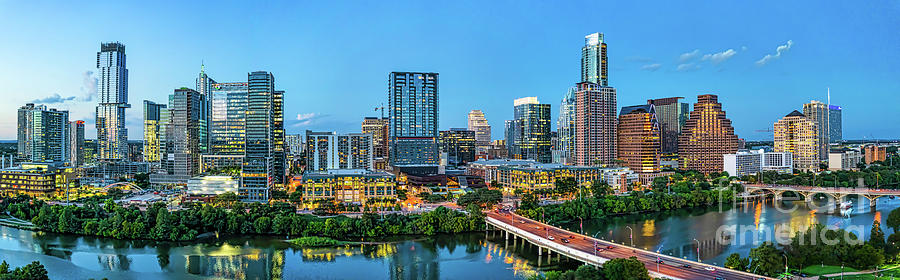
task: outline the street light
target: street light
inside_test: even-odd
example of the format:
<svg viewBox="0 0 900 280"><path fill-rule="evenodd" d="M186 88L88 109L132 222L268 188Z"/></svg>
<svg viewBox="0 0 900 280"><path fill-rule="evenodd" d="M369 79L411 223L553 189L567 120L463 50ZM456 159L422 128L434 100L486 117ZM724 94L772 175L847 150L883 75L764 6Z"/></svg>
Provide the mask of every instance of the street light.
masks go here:
<svg viewBox="0 0 900 280"><path fill-rule="evenodd" d="M700 242L696 239L692 239L697 242L697 256L698 262L701 262L700 253Z"/></svg>
<svg viewBox="0 0 900 280"><path fill-rule="evenodd" d="M785 253L783 256L785 260L785 273L788 273L788 268L787 257Z"/></svg>

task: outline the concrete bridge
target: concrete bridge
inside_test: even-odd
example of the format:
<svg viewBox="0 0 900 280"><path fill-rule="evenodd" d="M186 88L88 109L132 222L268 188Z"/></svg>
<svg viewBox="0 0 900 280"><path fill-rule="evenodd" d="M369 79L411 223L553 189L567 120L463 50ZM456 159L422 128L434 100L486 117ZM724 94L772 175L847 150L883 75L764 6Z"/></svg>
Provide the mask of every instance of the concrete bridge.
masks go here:
<svg viewBox="0 0 900 280"><path fill-rule="evenodd" d="M763 184L744 184L745 191L751 194L758 193L769 193L773 194L776 200L781 200L785 192L791 192L803 196L806 201L811 201L815 194L824 194L829 196L839 203L843 202L846 197L850 195L856 195L868 199L870 203L870 207L875 207L877 198L885 196L900 196L900 190L886 189L856 188L841 188L819 187L791 185Z"/></svg>
<svg viewBox="0 0 900 280"><path fill-rule="evenodd" d="M487 230L497 230L502 231L506 239L521 239L538 247L538 255L548 254L548 258L553 253L591 265L600 266L610 259L635 257L644 264L650 273L650 277L668 279L712 279L718 277L722 279L774 279L749 273L683 259L613 243L568 231L510 213L486 212Z"/></svg>

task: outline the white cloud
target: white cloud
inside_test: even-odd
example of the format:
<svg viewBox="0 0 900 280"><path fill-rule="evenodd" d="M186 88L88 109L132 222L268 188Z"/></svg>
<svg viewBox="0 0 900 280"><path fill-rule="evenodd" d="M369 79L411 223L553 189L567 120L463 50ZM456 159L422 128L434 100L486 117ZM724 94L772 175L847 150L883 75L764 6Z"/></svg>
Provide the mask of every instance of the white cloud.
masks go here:
<svg viewBox="0 0 900 280"><path fill-rule="evenodd" d="M81 99L83 101L92 101L94 96L96 96L98 90L97 86L98 80L97 76L91 71L85 71L82 75L83 79L83 83L81 89L83 95Z"/></svg>
<svg viewBox="0 0 900 280"><path fill-rule="evenodd" d="M781 57L782 53L789 51L793 44L792 40L788 40L785 45L780 45L776 48L776 52L774 55L769 53L755 63L759 66L762 66L773 60Z"/></svg>
<svg viewBox="0 0 900 280"><path fill-rule="evenodd" d="M657 70L661 68L662 65L658 63L653 63L655 64L650 64L644 65L640 68L641 70L650 71L652 72Z"/></svg>
<svg viewBox="0 0 900 280"><path fill-rule="evenodd" d="M297 127L306 126L312 124L315 120L320 118L324 116L323 115L316 113L301 113L299 114L298 114L295 121L292 125L293 127Z"/></svg>
<svg viewBox="0 0 900 280"><path fill-rule="evenodd" d="M682 72L686 72L691 71L698 70L701 68L700 65L699 65L695 63L682 63L684 64L679 64L676 69L676 71Z"/></svg>
<svg viewBox="0 0 900 280"><path fill-rule="evenodd" d="M730 49L727 50L722 52L704 55L701 59L705 61L708 60L715 64L718 64L727 60L737 54L736 50Z"/></svg>
<svg viewBox="0 0 900 280"><path fill-rule="evenodd" d="M76 99L76 97L75 96L63 97L57 93L55 93L50 96L43 98L33 100L31 103L40 104L50 104L63 103L67 101L71 101Z"/></svg>
<svg viewBox="0 0 900 280"><path fill-rule="evenodd" d="M696 49L690 52L681 54L679 58L679 61L683 63L688 61L692 60L700 55L700 53L699 49Z"/></svg>

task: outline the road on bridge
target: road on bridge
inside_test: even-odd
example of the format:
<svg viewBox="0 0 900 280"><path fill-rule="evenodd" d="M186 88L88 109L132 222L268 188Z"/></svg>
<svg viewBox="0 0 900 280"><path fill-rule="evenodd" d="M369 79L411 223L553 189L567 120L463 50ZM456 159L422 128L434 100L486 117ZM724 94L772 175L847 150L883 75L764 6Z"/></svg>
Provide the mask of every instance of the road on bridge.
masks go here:
<svg viewBox="0 0 900 280"><path fill-rule="evenodd" d="M595 255L606 259L635 257L646 266L649 271L680 279L772 279L709 265L699 265L695 262L685 260L636 249L564 230L556 227L548 226L542 223L513 214L488 211L487 216L535 235L546 239L549 235L554 237L553 241L573 249ZM662 263L657 263L658 259ZM562 240L566 239L568 243Z"/></svg>

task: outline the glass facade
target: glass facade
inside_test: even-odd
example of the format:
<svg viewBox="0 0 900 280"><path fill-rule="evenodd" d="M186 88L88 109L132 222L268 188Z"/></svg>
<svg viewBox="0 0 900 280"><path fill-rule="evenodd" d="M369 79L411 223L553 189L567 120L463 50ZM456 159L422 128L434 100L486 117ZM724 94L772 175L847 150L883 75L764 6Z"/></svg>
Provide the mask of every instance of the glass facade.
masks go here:
<svg viewBox="0 0 900 280"><path fill-rule="evenodd" d="M507 121L506 126L507 144L509 157L515 159L530 159L545 163L551 162L552 156L550 149L551 143L551 104L539 104L537 97L527 97L518 99L514 101L514 120Z"/></svg>
<svg viewBox="0 0 900 280"><path fill-rule="evenodd" d="M49 109L43 105L35 105L30 103L18 109L18 115L17 150L19 161L36 162L47 162L51 161L61 163L65 163L69 161L70 136L68 111L61 111L54 109Z"/></svg>
<svg viewBox="0 0 900 280"><path fill-rule="evenodd" d="M240 196L246 200L262 202L267 201L274 184L271 143L274 123L272 111L274 90L274 76L270 73L262 71L258 71L248 74L248 89L247 106L245 122L245 159L242 166L242 185L240 189Z"/></svg>
<svg viewBox="0 0 900 280"><path fill-rule="evenodd" d="M128 71L126 67L125 45L117 43L101 43L101 51L97 53L98 93L99 104L96 108L96 122L98 149L98 158L102 160L125 160L128 154L127 139L128 134L125 125L125 109L131 107L128 103Z"/></svg>
<svg viewBox="0 0 900 280"><path fill-rule="evenodd" d="M581 60L582 68L582 82L598 84L602 86L608 86L607 52L607 46L604 40L604 35L601 33L594 33L585 36L585 45L582 49L582 56Z"/></svg>
<svg viewBox="0 0 900 280"><path fill-rule="evenodd" d="M414 170L413 173L436 173L439 160L437 143L438 133L438 116L439 98L438 73L400 72L392 72L389 76L389 101L391 152L390 161L392 166Z"/></svg>
<svg viewBox="0 0 900 280"><path fill-rule="evenodd" d="M212 124L211 135L211 140L212 154L221 155L244 155L245 123L247 105L248 87L248 83L244 82L237 83L220 83L212 84L210 91L211 95L212 113L211 120Z"/></svg>
<svg viewBox="0 0 900 280"><path fill-rule="evenodd" d="M160 104L152 102L153 101L144 100L143 104L144 116L144 130L143 161L148 162L159 162L161 157L161 148L160 127L163 123L161 117L166 108L166 104Z"/></svg>
<svg viewBox="0 0 900 280"><path fill-rule="evenodd" d="M475 160L475 154L477 139L477 132L461 128L451 128L451 130L445 131L440 131L440 144L442 153L447 153L449 162L454 165L464 165L467 163Z"/></svg>
<svg viewBox="0 0 900 280"><path fill-rule="evenodd" d="M835 143L841 142L843 138L842 137L842 107L834 105L829 105L829 138L830 142Z"/></svg>

